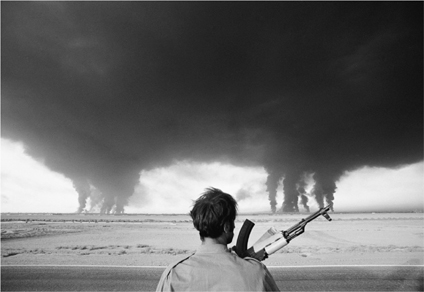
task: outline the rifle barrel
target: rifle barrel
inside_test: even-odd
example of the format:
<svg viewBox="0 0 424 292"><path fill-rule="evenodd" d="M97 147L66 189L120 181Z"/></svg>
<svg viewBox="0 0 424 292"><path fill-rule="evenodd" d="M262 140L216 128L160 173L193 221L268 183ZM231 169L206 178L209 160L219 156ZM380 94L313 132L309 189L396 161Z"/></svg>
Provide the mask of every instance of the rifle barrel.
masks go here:
<svg viewBox="0 0 424 292"><path fill-rule="evenodd" d="M321 208L317 211L309 216L305 219L303 219L298 223L287 230L282 232L284 233L282 234L286 234L288 235L294 231L305 227L307 223L308 223L313 220L322 215L328 220L331 221L331 219L327 213L330 209L331 205L327 205L326 207Z"/></svg>

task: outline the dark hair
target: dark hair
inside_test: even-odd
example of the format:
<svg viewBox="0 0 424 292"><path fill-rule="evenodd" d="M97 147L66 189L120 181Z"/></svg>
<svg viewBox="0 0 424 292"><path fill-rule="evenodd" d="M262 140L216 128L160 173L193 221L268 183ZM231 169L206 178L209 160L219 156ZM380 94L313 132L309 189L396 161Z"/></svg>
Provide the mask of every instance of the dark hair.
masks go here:
<svg viewBox="0 0 424 292"><path fill-rule="evenodd" d="M201 238L207 237L216 238L220 236L224 231L224 223L230 223L232 228L234 228L234 223L237 213L237 203L232 196L215 188L207 188L203 194L194 202L193 208L190 212L194 227L198 230Z"/></svg>

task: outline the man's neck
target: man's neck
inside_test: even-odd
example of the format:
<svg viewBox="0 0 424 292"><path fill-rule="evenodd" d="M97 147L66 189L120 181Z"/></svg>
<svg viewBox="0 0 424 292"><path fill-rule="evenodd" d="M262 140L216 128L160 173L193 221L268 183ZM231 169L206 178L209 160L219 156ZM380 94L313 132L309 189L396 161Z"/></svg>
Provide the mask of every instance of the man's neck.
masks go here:
<svg viewBox="0 0 424 292"><path fill-rule="evenodd" d="M222 236L221 236L217 238L213 238L205 237L202 242L202 245L213 245L220 244L226 246L227 246L226 238L225 238Z"/></svg>

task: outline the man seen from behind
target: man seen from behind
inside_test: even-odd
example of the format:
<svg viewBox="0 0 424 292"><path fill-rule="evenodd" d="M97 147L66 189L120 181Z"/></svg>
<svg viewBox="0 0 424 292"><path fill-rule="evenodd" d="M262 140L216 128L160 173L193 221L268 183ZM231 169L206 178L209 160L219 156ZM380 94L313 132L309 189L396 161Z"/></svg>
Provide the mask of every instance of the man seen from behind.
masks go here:
<svg viewBox="0 0 424 292"><path fill-rule="evenodd" d="M255 259L247 257L242 259L228 249L227 245L232 242L234 235L235 220L237 213L237 203L232 196L214 188L208 188L195 202L193 208L190 212L194 227L199 231L201 243L194 254L168 266L162 275L156 291L280 291L265 265Z"/></svg>

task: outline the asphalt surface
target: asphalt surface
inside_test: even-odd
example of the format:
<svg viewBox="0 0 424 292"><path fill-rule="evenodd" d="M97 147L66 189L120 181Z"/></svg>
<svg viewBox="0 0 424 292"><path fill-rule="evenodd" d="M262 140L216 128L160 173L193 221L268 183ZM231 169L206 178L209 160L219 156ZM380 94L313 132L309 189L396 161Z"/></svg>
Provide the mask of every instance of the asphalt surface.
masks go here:
<svg viewBox="0 0 424 292"><path fill-rule="evenodd" d="M1 266L1 291L154 291L164 267L127 267L105 266ZM273 267L269 268L281 291L424 291L424 286L423 282L424 266L324 266L316 267Z"/></svg>

